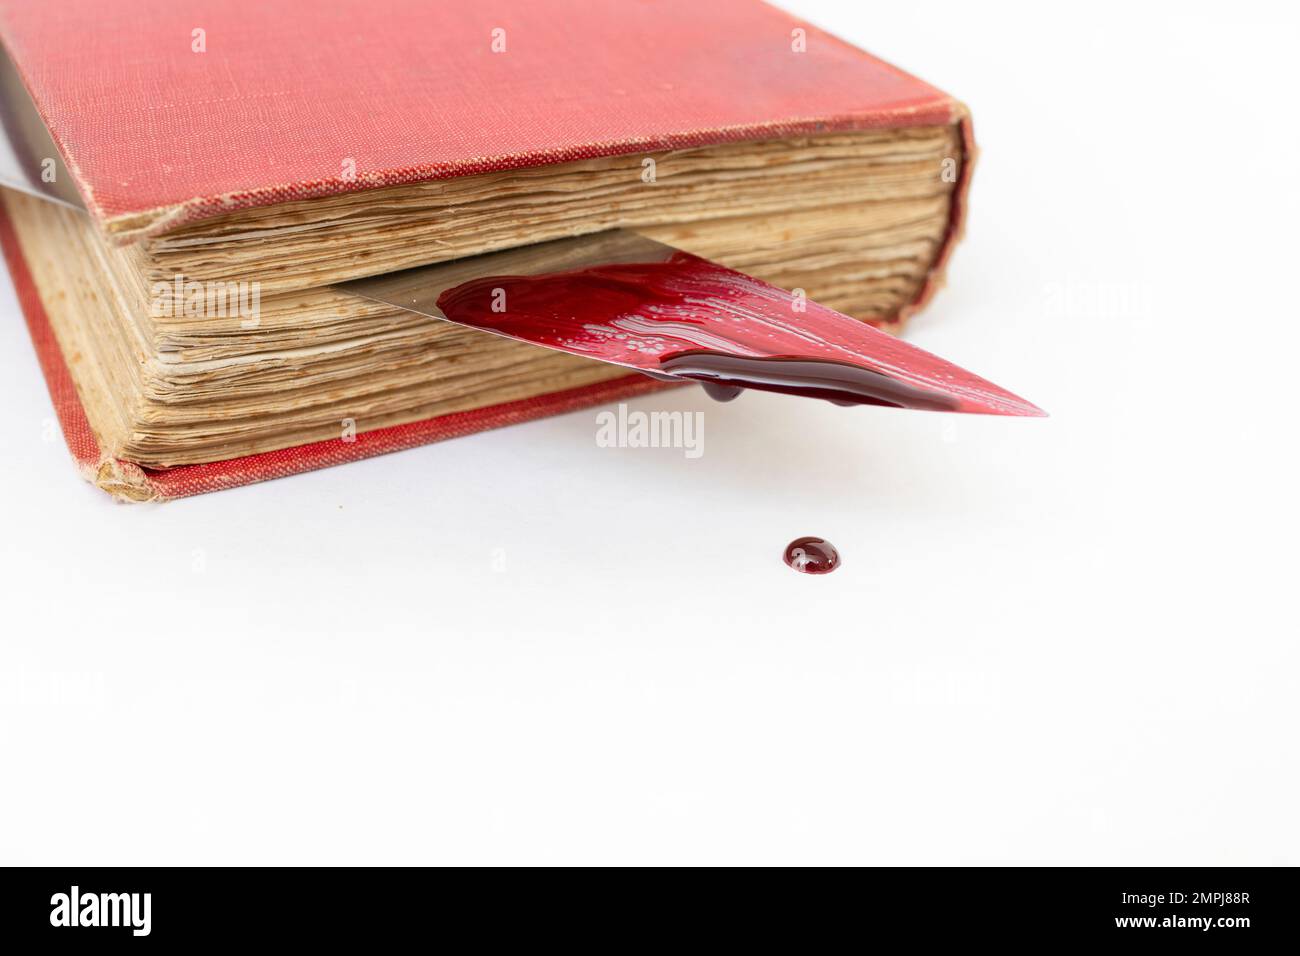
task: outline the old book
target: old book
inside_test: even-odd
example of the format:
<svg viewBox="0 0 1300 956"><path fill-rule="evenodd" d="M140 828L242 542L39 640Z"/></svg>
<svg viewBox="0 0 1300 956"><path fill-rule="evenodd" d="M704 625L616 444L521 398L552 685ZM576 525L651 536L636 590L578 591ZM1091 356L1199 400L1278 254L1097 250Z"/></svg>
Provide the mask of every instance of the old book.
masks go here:
<svg viewBox="0 0 1300 956"><path fill-rule="evenodd" d="M656 384L619 368L485 335L336 290L342 281L621 226L809 296L830 307L892 330L930 297L961 227L973 150L968 113L946 94L773 8L748 0L593 5L575 2L394 4L375 17L359 2L217 7L132 0L111 5L69 0L54 5L0 3L0 35L85 207L83 211L5 190L0 235L52 388L76 405L61 417L82 468L99 485L126 499L166 498L271 477L631 394Z"/></svg>

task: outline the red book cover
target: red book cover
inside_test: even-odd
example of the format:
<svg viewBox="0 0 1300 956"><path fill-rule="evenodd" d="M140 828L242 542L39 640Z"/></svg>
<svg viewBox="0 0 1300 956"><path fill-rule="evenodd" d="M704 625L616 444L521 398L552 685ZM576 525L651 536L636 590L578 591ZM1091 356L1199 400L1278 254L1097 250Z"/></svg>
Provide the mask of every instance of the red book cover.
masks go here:
<svg viewBox="0 0 1300 956"><path fill-rule="evenodd" d="M92 217L116 241L127 242L233 210L373 188L628 153L834 131L962 123L966 150L943 250L910 313L932 294L963 219L974 144L964 107L943 92L775 8L750 0L639 0L594 4L586 0L453 0L391 0L380 7L359 0L250 4L236 0L0 1L0 34ZM330 442L227 462L139 474L135 465L99 462L61 361L9 226L3 223L0 236L70 443L80 463L129 472L132 497L173 497L291 473L626 395L654 384L628 380L362 435L350 446ZM341 155L355 159L355 177L340 170Z"/></svg>
<svg viewBox="0 0 1300 956"><path fill-rule="evenodd" d="M115 233L158 232L229 210L376 187L625 153L819 132L947 123L963 115L959 104L941 91L775 8L752 0L629 0L612 4L582 0L391 0L379 6L359 0L251 4L240 0L46 0L0 2L0 33L93 214ZM339 157L356 159L356 179L343 179Z"/></svg>

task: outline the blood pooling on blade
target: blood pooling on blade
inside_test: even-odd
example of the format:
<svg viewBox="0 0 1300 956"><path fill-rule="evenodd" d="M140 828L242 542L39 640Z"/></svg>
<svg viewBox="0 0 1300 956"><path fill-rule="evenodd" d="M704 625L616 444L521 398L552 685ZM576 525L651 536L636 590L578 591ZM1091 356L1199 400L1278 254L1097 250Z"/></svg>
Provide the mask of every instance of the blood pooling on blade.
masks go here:
<svg viewBox="0 0 1300 956"><path fill-rule="evenodd" d="M729 401L745 388L824 399L843 406L862 404L891 407L945 411L958 411L958 400L944 393L917 387L858 365L792 356L750 357L725 353L699 351L681 353L661 362L660 369L682 378L700 382L709 396L720 401Z"/></svg>
<svg viewBox="0 0 1300 956"><path fill-rule="evenodd" d="M838 550L829 542L819 537L809 536L798 538L787 545L784 554L784 562L796 571L808 574L825 574L835 570L841 564Z"/></svg>
<svg viewBox="0 0 1300 956"><path fill-rule="evenodd" d="M479 277L446 290L437 299L437 308L451 321L523 341L632 368L654 376L701 382L712 397L725 400L745 387L825 399L841 404L860 404L1001 415L1042 416L1034 405L967 371L852 318L804 299L797 305L791 293L687 253L671 250L662 261L613 263L569 272Z"/></svg>

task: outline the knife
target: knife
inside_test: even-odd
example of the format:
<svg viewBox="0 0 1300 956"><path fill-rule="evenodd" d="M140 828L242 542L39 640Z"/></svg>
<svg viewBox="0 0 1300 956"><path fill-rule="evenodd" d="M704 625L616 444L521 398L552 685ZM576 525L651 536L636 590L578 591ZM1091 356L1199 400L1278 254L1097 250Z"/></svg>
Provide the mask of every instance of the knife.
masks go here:
<svg viewBox="0 0 1300 956"><path fill-rule="evenodd" d="M342 283L333 288L376 301L520 341L618 365L671 381L699 381L712 397L727 401L745 388L825 399L843 405L864 404L941 411L1034 417L1046 414L1031 403L947 361L855 319L757 279L626 230L616 229L583 236L553 240Z"/></svg>

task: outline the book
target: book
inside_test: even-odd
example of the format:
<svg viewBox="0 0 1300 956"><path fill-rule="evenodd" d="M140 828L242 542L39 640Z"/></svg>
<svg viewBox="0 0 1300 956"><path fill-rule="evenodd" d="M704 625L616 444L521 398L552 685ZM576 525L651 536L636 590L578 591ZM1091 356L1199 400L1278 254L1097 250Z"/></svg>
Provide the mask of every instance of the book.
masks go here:
<svg viewBox="0 0 1300 956"><path fill-rule="evenodd" d="M125 501L170 498L322 466L662 387L622 368L496 338L340 291L346 281L553 239L625 228L789 289L881 328L895 330L934 293L963 223L974 148L969 114L961 104L927 84L772 7L749 0L592 5L559 0L523 3L392 3L378 17L359 2L257 5L125 0L110 6L71 0L58 4L0 3L0 37L54 144L61 161L85 211L4 190L0 238L74 457L90 479Z"/></svg>

